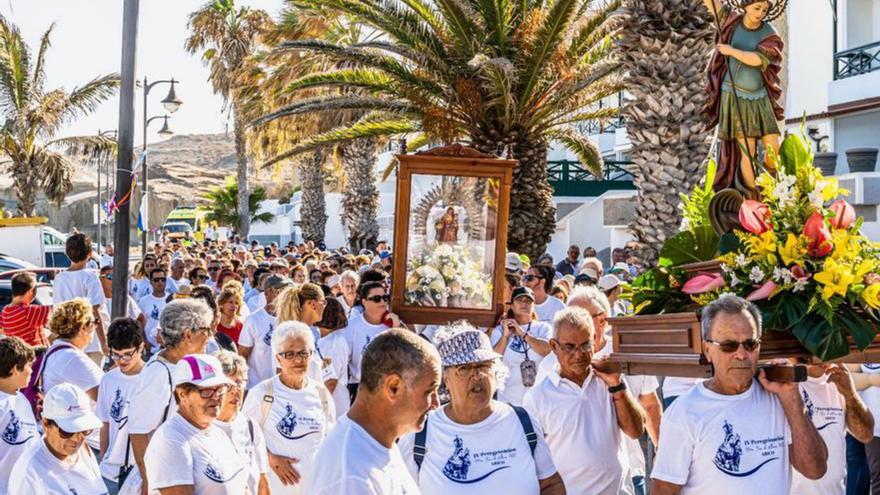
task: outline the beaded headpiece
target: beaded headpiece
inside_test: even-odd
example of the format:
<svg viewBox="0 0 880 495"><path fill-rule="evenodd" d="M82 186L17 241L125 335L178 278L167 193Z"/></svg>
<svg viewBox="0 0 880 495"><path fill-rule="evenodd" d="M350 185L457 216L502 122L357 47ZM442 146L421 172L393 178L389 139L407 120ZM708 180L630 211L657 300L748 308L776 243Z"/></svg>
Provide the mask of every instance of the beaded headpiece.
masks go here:
<svg viewBox="0 0 880 495"><path fill-rule="evenodd" d="M732 7L740 11L744 11L747 6L762 1L767 1L770 5L766 14L764 20L768 22L772 22L781 16L784 12L788 4L788 0L728 0Z"/></svg>

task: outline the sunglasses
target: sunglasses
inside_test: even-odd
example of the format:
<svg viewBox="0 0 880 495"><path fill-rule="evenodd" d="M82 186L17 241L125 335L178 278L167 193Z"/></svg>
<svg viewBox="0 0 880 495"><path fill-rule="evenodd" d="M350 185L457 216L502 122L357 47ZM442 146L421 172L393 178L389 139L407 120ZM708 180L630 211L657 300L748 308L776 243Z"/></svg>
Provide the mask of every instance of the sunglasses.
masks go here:
<svg viewBox="0 0 880 495"><path fill-rule="evenodd" d="M205 274L197 274L192 277L195 280L203 280L207 279L207 275Z"/></svg>
<svg viewBox="0 0 880 495"><path fill-rule="evenodd" d="M374 296L366 297L365 300L370 301L374 303L386 302L390 301L390 297L387 295L376 295Z"/></svg>
<svg viewBox="0 0 880 495"><path fill-rule="evenodd" d="M152 279L153 282L165 282L166 280L166 278L164 277L157 277Z"/></svg>
<svg viewBox="0 0 880 495"><path fill-rule="evenodd" d="M60 437L63 439L70 439L78 435L82 435L84 438L87 437L93 433L93 430L86 430L78 432L68 432L64 430L55 422L50 420L49 423L57 428L59 432Z"/></svg>
<svg viewBox="0 0 880 495"><path fill-rule="evenodd" d="M113 279L113 278L112 274L104 274L106 275L102 275L101 278L112 281Z"/></svg>
<svg viewBox="0 0 880 495"><path fill-rule="evenodd" d="M541 279L543 278L535 275L525 275L522 280L528 282L532 281L536 279Z"/></svg>
<svg viewBox="0 0 880 495"><path fill-rule="evenodd" d="M312 351L308 350L294 352L296 351L287 351L278 353L277 356L283 359L288 360L295 360L306 361L312 356Z"/></svg>
<svg viewBox="0 0 880 495"><path fill-rule="evenodd" d="M724 341L720 342L706 339L706 342L719 347L722 352L727 353L735 353L741 344L745 350L749 352L756 350L760 346L761 342L760 339L748 339L742 342L730 340L731 341Z"/></svg>

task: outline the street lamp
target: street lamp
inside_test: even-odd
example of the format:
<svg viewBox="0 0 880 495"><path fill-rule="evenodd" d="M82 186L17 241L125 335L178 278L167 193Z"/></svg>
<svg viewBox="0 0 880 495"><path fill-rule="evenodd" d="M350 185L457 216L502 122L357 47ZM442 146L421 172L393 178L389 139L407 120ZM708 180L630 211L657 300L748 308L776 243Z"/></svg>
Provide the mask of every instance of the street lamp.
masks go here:
<svg viewBox="0 0 880 495"><path fill-rule="evenodd" d="M167 121L169 116L153 117L148 119L148 110L147 106L148 100L148 96L152 88L160 84L170 84L170 88L168 93L162 101L163 106L168 113L173 113L177 111L183 102L177 97L175 89L175 84L180 82L172 78L168 80L158 80L151 83L145 75L143 82L144 93L143 100L143 146L144 156L142 162L142 173L144 201L148 202L148 183L146 150L147 146L147 129L150 122L157 118L164 118L164 124L158 134L164 139L169 137L174 133L168 128ZM144 229L142 235L142 256L146 255L147 249L148 226L144 225ZM148 205L145 205L146 212Z"/></svg>

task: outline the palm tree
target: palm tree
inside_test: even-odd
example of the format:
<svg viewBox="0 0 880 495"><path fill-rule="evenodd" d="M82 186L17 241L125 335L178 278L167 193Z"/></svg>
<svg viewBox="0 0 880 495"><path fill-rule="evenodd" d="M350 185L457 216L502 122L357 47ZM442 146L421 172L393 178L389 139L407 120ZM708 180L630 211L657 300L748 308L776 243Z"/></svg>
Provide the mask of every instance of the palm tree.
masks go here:
<svg viewBox="0 0 880 495"><path fill-rule="evenodd" d="M706 97L706 61L712 47L714 27L700 0L625 0L625 22L620 40L623 66L626 74L629 97L624 109L627 133L632 144L631 158L634 163L634 183L638 191L637 204L638 217L629 227L644 249L642 255L649 261L655 260L664 241L678 231L680 223L679 193L688 193L703 175L711 136L699 116Z"/></svg>
<svg viewBox="0 0 880 495"><path fill-rule="evenodd" d="M190 15L188 23L190 34L185 43L186 49L191 55L201 51L204 62L210 67L209 79L215 92L224 98L224 107L228 106L233 118L233 131L236 150L239 218L240 223L236 225L239 234L246 238L249 232L248 185L248 158L245 127L246 121L239 110L237 91L242 79L248 72L247 58L255 52L260 36L271 24L271 17L263 11L246 7L236 8L234 0L211 0Z"/></svg>
<svg viewBox="0 0 880 495"><path fill-rule="evenodd" d="M340 146L341 158L345 175L345 185L342 190L342 221L348 231L349 248L356 253L363 249L375 250L379 234L378 214L379 206L379 195L376 183L375 168L378 152L378 144L376 138L365 138L352 141Z"/></svg>
<svg viewBox="0 0 880 495"><path fill-rule="evenodd" d="M208 202L208 206L203 208L206 212L205 219L210 222L214 222L219 225L230 226L241 225L238 205L239 192L236 180L231 175L223 185L204 194L204 199ZM257 187L248 195L248 210L250 215L249 223L271 223L274 219L274 214L267 212L257 214L262 202L266 200L266 190L261 187Z"/></svg>
<svg viewBox="0 0 880 495"><path fill-rule="evenodd" d="M347 90L334 94L302 98L257 120L258 124L293 115L342 110L366 112L357 122L310 138L269 160L269 164L326 145L370 137L411 135L409 142L414 149L427 143L466 140L480 151L496 154L507 152L518 161L511 195L509 248L535 257L543 253L555 228L555 210L546 170L546 155L551 140L570 148L590 170L598 175L603 161L595 146L572 128L575 123L616 116L616 109L598 108L597 101L622 89L616 74L618 66L612 55L613 23L608 22L620 3L616 0L597 7L592 0L435 0L374 1L370 0L303 0L316 8L333 8L382 34L375 40L346 46L317 40L285 42L280 48L321 54L347 67L305 76L286 85L289 91L331 87Z"/></svg>
<svg viewBox="0 0 880 495"><path fill-rule="evenodd" d="M48 199L59 205L72 188L72 181L75 165L71 158L63 153L84 155L91 159L102 159L115 157L116 143L112 139L96 136L55 137L61 127L80 117L93 112L99 104L111 97L119 86L118 75L99 76L91 81L68 92L61 88L49 90L45 89L45 60L54 24L43 33L35 59L30 48L23 40L17 27L0 15L0 107L3 113L4 124L0 130L0 151L5 155L1 163L8 166L11 172L18 202L18 215L35 217L38 192L42 191Z"/></svg>

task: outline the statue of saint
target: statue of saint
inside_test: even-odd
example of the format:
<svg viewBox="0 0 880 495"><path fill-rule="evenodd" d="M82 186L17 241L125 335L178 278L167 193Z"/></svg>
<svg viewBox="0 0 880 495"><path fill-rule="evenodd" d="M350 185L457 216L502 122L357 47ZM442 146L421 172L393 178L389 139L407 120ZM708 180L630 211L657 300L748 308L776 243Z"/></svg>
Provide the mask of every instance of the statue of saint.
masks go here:
<svg viewBox="0 0 880 495"><path fill-rule="evenodd" d="M784 119L784 110L779 102L782 92L779 85L783 59L783 41L770 23L784 12L788 0L729 0L723 3L719 0L703 0L718 25L718 43L708 68L708 98L703 114L710 126L718 125L718 135L721 142L721 154L714 185L715 192L734 188L744 199L759 199L756 184L757 164L753 162L758 155L758 140L762 143L765 151L764 166L770 173L776 173L768 149L779 152L780 130L777 122Z"/></svg>
<svg viewBox="0 0 880 495"><path fill-rule="evenodd" d="M435 223L436 241L442 243L449 243L453 244L457 243L458 231L458 218L452 206L449 206L443 216Z"/></svg>

